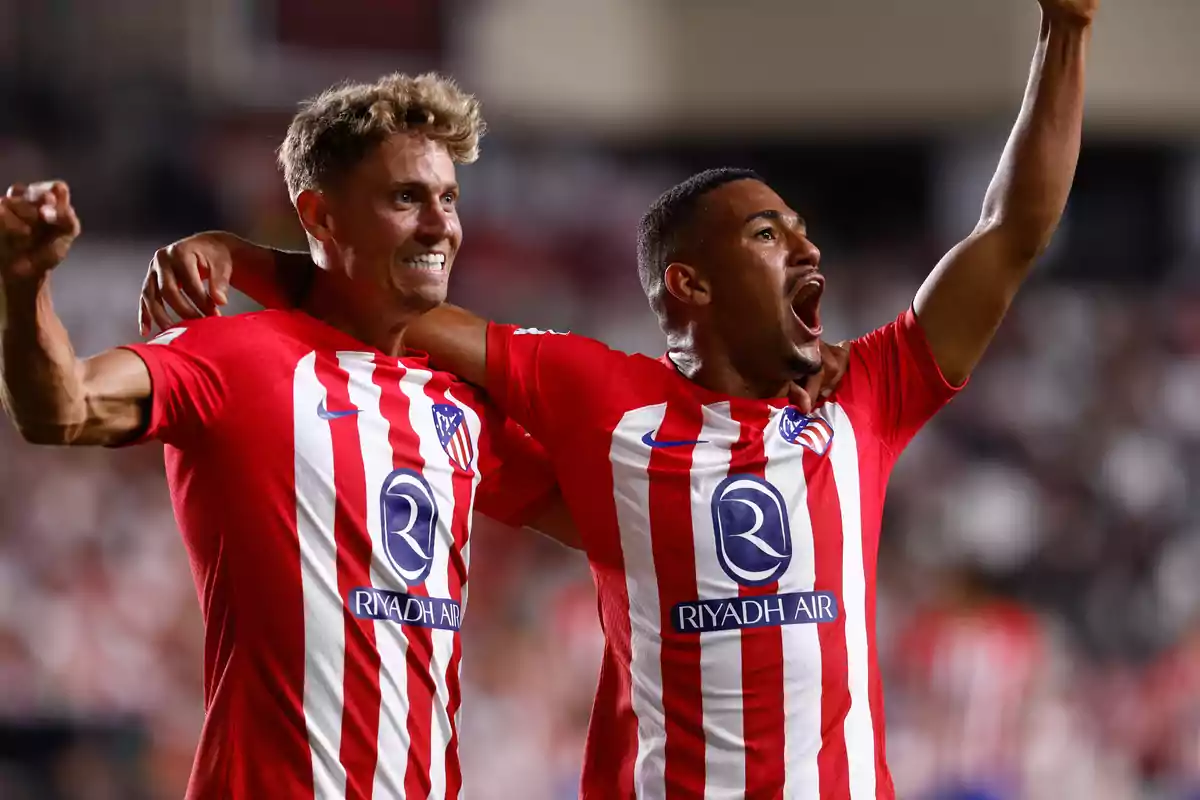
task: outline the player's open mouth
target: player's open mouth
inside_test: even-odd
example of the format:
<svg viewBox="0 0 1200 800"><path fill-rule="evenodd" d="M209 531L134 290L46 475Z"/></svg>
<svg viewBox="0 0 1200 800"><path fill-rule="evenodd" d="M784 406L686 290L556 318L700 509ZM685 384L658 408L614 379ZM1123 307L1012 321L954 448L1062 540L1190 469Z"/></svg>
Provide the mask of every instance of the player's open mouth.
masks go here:
<svg viewBox="0 0 1200 800"><path fill-rule="evenodd" d="M822 332L819 310L820 300L824 287L824 277L814 273L806 278L793 295L791 303L792 311L798 322L808 335L814 338L819 337Z"/></svg>
<svg viewBox="0 0 1200 800"><path fill-rule="evenodd" d="M408 268L422 271L435 272L442 272L445 268L445 254L439 253L426 253L406 258L401 261L402 265Z"/></svg>

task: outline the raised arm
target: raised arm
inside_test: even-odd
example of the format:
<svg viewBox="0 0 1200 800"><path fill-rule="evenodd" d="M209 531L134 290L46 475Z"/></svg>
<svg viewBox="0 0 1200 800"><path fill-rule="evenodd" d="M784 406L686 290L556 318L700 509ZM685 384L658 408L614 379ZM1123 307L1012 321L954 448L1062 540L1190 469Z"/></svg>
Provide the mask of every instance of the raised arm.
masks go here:
<svg viewBox="0 0 1200 800"><path fill-rule="evenodd" d="M1023 105L984 200L981 218L974 231L943 258L919 290L913 306L939 367L948 380L957 385L967 379L990 342L1019 287L1049 242L1065 208L1079 155L1084 103L1085 57L1098 0L1039 0L1042 10L1041 26Z"/></svg>
<svg viewBox="0 0 1200 800"><path fill-rule="evenodd" d="M0 201L0 292L5 300L0 325L3 359L0 371L0 394L7 412L26 441L45 444L90 445L118 443L135 435L146 423L151 388L149 371L140 357L126 350L110 350L88 359L77 359L66 330L53 309L48 275L63 260L81 228L64 183L42 183L27 187L14 185Z"/></svg>

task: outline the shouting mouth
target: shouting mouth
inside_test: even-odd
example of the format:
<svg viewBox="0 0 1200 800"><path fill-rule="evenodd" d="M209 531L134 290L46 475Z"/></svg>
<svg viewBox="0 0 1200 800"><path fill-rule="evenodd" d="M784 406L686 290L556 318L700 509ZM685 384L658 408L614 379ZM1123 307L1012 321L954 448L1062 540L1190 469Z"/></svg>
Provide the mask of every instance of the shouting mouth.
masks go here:
<svg viewBox="0 0 1200 800"><path fill-rule="evenodd" d="M818 338L822 332L819 309L820 301L824 286L824 278L820 274L812 273L802 280L792 297L791 304L792 312L801 328L812 338Z"/></svg>

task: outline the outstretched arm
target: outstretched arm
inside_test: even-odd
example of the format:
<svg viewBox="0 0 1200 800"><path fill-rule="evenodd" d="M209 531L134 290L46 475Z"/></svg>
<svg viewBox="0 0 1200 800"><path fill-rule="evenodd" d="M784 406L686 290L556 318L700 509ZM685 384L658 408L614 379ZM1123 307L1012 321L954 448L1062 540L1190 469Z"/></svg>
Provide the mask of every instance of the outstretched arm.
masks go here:
<svg viewBox="0 0 1200 800"><path fill-rule="evenodd" d="M913 306L943 376L955 385L967 379L990 342L1019 287L1049 242L1063 212L1073 180L1080 149L1084 96L1085 56L1098 0L1039 0L1044 12L1024 102L984 201L981 218L974 231L943 258L919 290Z"/></svg>
<svg viewBox="0 0 1200 800"><path fill-rule="evenodd" d="M126 350L111 350L88 359L77 359L64 326L54 311L49 286L49 274L64 258L81 228L70 202L68 187L62 183L43 183L27 187L14 185L0 201L0 291L4 303L0 323L3 357L0 386L4 407L24 439L34 443L68 445L114 444L132 437L145 425L152 385L148 368L138 356Z"/></svg>

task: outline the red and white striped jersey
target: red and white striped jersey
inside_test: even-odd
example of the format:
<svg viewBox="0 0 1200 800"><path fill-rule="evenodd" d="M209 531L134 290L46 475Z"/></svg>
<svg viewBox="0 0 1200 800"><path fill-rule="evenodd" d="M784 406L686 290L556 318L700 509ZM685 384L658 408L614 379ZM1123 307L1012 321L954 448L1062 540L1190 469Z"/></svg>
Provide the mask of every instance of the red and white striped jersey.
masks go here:
<svg viewBox="0 0 1200 800"><path fill-rule="evenodd" d="M896 457L919 428L955 394L936 366L923 333L910 310L896 321L852 343L848 370L836 392L810 417L780 401L749 400L714 394L685 379L666 361L624 354L582 337L492 324L488 334L489 389L499 406L546 446L590 558L606 642L600 680L589 731L582 782L584 798L784 798L788 800L881 800L895 795L885 759L882 685L874 649L876 556L886 483Z"/></svg>
<svg viewBox="0 0 1200 800"><path fill-rule="evenodd" d="M512 525L526 522L552 494L553 480L539 450L523 432L482 403L476 391L449 374L429 370L422 357L390 358L299 312L270 311L244 316L208 319L171 329L148 344L130 346L148 364L154 387L148 436L165 441L168 481L204 613L206 718L187 795L190 799L335 798L454 798L459 796L460 623L466 599L472 507Z"/></svg>

